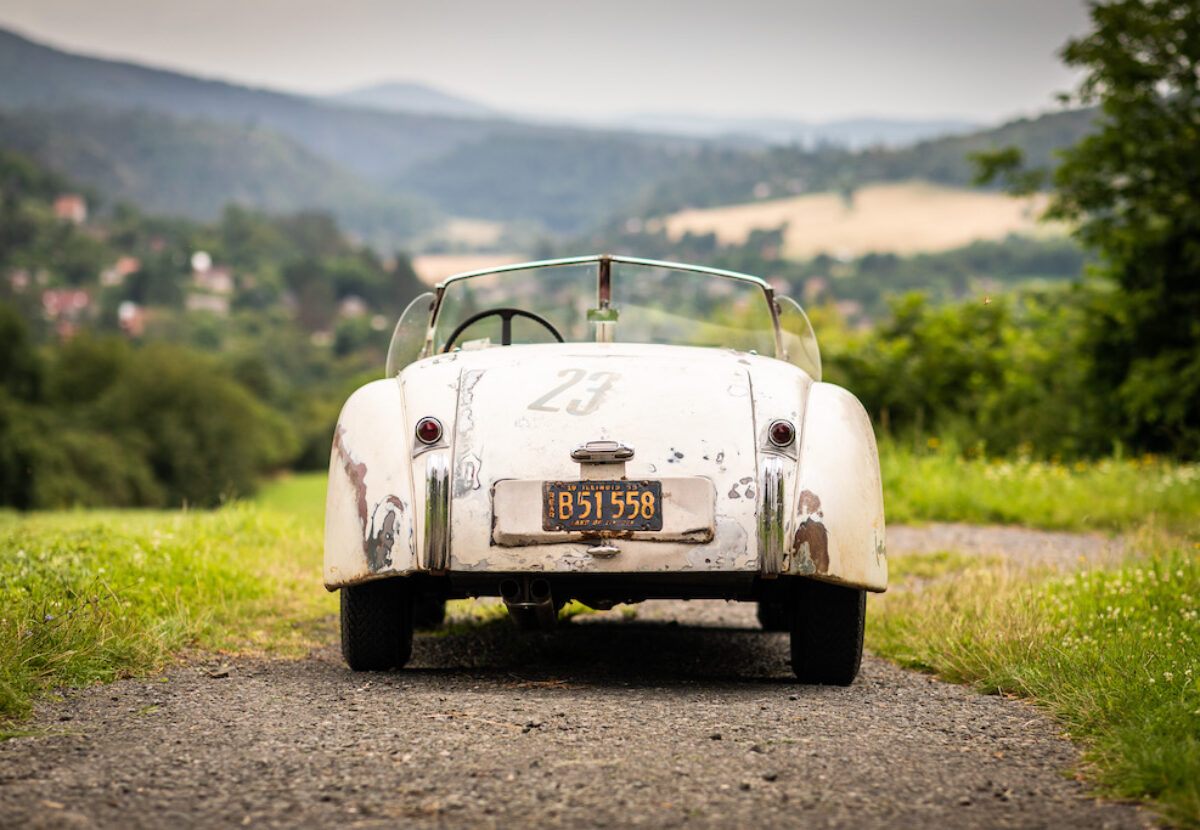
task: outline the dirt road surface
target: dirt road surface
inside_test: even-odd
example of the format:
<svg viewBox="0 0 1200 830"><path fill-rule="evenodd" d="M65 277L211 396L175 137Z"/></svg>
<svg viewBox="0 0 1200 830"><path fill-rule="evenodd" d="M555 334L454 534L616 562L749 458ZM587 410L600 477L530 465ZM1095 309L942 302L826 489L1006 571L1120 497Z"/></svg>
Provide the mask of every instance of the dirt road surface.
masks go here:
<svg viewBox="0 0 1200 830"><path fill-rule="evenodd" d="M410 668L400 672L355 674L345 668L332 640L304 661L201 658L159 676L70 692L64 701L43 703L30 727L46 733L0 743L0 827L71 828L510 826L880 827L1066 827L1127 828L1153 826L1153 815L1133 806L1095 801L1072 775L1079 753L1053 722L1026 703L978 694L867 657L858 680L848 688L799 686L790 676L786 635L760 632L750 606L708 602L643 604L633 620L618 611L578 619L550 634L523 634L499 624L458 634L418 635Z"/></svg>

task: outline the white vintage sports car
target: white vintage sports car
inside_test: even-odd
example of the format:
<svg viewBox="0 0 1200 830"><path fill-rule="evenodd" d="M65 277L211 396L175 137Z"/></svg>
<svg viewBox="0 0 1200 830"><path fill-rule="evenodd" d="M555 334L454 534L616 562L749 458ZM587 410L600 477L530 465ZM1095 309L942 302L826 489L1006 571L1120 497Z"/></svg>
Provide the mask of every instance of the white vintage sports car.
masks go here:
<svg viewBox="0 0 1200 830"><path fill-rule="evenodd" d="M385 378L359 388L343 407L334 438L326 508L324 582L340 593L343 656L356 671L401 667L410 656L413 627L440 622L448 597L500 596L515 621L526 627L552 626L559 607L572 598L596 609L651 598L718 598L756 602L764 629L790 631L792 666L803 681L849 685L860 667L866 591L886 590L885 527L877 449L868 416L854 395L820 380L820 357L809 321L799 305L757 277L704 267L617 256L592 256L504 266L452 276L411 303L395 327Z"/></svg>

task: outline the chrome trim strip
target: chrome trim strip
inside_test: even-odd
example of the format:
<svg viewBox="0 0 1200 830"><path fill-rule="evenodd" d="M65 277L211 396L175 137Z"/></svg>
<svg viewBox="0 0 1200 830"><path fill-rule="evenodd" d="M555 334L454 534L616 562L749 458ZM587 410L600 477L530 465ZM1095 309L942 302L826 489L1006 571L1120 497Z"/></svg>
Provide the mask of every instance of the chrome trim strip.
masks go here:
<svg viewBox="0 0 1200 830"><path fill-rule="evenodd" d="M483 275L533 269L597 263L606 260L611 263L636 265L661 268L720 276L754 284L771 291L769 283L759 277L744 273L690 264L617 255L588 255L576 257L518 263L475 270L452 275L446 278L435 287L440 288L461 280Z"/></svg>
<svg viewBox="0 0 1200 830"><path fill-rule="evenodd" d="M758 514L758 540L760 571L765 577L773 577L782 573L784 545L785 498L784 489L783 461L779 457L766 456L761 459L762 474L760 484L760 496Z"/></svg>
<svg viewBox="0 0 1200 830"><path fill-rule="evenodd" d="M450 552L449 548L450 530L449 514L450 508L450 468L447 456L443 453L429 455L426 466L425 532L425 569L432 571L444 571L450 566Z"/></svg>
<svg viewBox="0 0 1200 830"><path fill-rule="evenodd" d="M449 450L449 445L444 438L434 444L430 445L415 443L411 451L411 457L414 459L429 452L437 450Z"/></svg>

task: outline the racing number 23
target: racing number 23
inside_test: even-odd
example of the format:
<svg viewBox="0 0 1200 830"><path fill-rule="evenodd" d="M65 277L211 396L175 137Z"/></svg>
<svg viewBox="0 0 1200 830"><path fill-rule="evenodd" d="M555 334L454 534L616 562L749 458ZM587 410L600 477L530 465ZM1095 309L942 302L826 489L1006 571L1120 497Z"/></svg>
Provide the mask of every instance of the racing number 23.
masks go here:
<svg viewBox="0 0 1200 830"><path fill-rule="evenodd" d="M565 407L566 413L574 415L587 415L595 411L601 403L605 395L619 377L619 373L608 371L593 372L589 376L586 370L577 368L560 370L558 377L570 376L570 378L529 404L527 408L531 410L550 412L560 411L561 407L553 402L555 398L586 379L597 383L586 390L591 396L585 401L577 398L570 400Z"/></svg>

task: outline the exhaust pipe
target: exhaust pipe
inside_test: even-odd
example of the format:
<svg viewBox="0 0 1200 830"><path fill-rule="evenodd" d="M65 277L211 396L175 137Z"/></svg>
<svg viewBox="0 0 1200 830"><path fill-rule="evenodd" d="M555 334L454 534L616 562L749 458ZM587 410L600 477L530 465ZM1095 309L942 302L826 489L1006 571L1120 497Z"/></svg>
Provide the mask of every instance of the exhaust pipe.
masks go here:
<svg viewBox="0 0 1200 830"><path fill-rule="evenodd" d="M500 595L506 605L510 617L521 630L551 630L557 621L557 611L554 605L550 583L544 578L533 578L525 577L521 579L509 578L500 581L499 588Z"/></svg>
<svg viewBox="0 0 1200 830"><path fill-rule="evenodd" d="M551 604L552 600L551 595L551 588L549 582L543 578L536 578L529 581L529 597L531 601L537 604Z"/></svg>
<svg viewBox="0 0 1200 830"><path fill-rule="evenodd" d="M522 601L522 588L519 582L515 579L502 579L499 585L499 593L504 602L508 605Z"/></svg>

